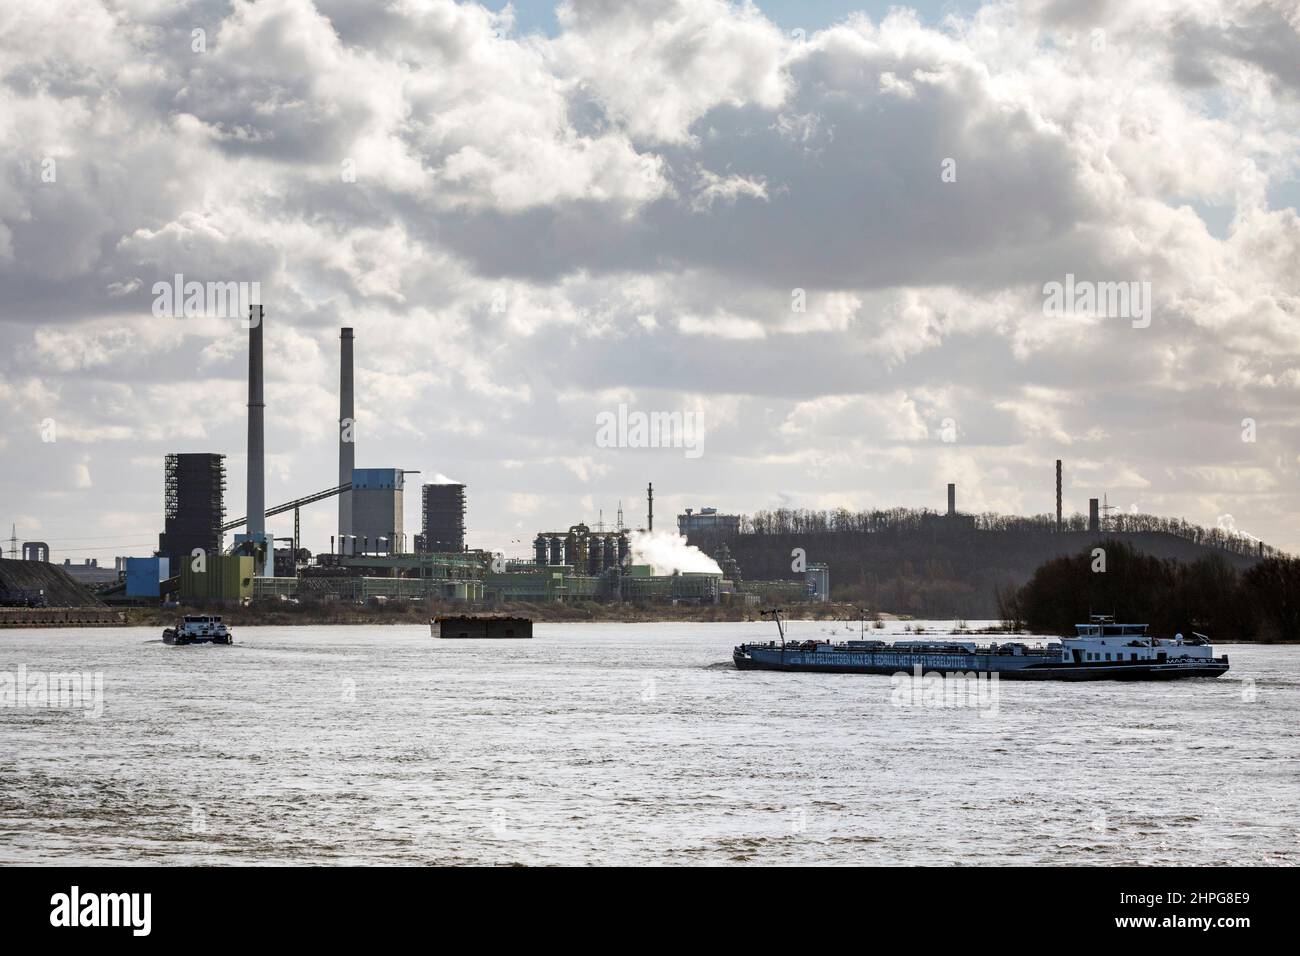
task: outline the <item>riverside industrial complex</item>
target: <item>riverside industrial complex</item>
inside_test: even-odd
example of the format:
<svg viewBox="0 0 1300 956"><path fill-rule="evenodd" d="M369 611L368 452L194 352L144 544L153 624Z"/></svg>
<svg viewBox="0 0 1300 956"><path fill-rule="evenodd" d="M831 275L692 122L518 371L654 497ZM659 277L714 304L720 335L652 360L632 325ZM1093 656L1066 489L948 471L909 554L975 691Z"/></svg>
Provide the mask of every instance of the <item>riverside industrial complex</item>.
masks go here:
<svg viewBox="0 0 1300 956"><path fill-rule="evenodd" d="M612 527L601 521L536 531L528 558L474 548L467 542L467 485L448 482L417 483L416 472L398 466L357 467L354 410L354 330L341 328L339 342L338 475L332 485L268 507L265 500L263 313L256 305L249 313L246 506L242 517L228 518L225 455L218 451L164 455L159 546L150 557L118 557L110 568L93 562L52 564L46 542L11 539L8 556L0 559L0 625L115 623L122 607L348 603L445 603L484 607L597 603L616 605L727 605L830 603L833 573L837 601L905 614L992 618L998 590L1023 583L1042 562L1116 536L1156 558L1189 562L1209 553L1241 570L1275 552L1255 538L1150 515L1115 514L1105 499L1090 498L1087 516L1063 512L1062 461L1055 461L1056 513L1025 518L958 512L955 484L947 485L947 512L895 510L870 512L724 514L707 507L678 514L674 532L655 531L653 485L647 482L644 527L625 526L621 502ZM300 511L312 507L337 509L337 527L326 552L313 554L301 545ZM407 487L420 495L420 527L412 533L403 525ZM267 518L292 514L292 535L276 537L267 531Z"/></svg>
<svg viewBox="0 0 1300 956"><path fill-rule="evenodd" d="M167 454L163 462L162 529L154 556L118 558L111 569L91 562L49 567L93 589L105 606L155 604L169 600L198 606L267 601L438 601L480 604L578 602L701 604L824 601L829 599L829 571L816 563L793 580L745 581L725 546L718 548L712 570L667 569L635 560L635 536L654 530L653 485L647 485L646 526L635 529L624 526L621 507L613 529L578 522L562 530L540 530L533 541L532 558L524 560L469 547L466 537L467 487L456 483L420 484L421 525L413 535L404 526L404 503L411 471L398 467L357 467L354 410L354 329L341 329L339 358L338 479L334 485L268 508L265 501L263 310L250 308L248 350L247 502L244 516L227 518L225 455L219 452ZM27 607L29 614L73 603L39 567L20 574L17 560L5 560L0 571L0 597L5 605ZM300 545L300 509L337 505L338 523L327 553L312 554ZM706 508L679 516L678 531L686 537L704 531L739 527L739 517ZM266 518L293 512L293 537L276 538L267 532ZM23 543L22 564L48 563L49 547L41 541Z"/></svg>

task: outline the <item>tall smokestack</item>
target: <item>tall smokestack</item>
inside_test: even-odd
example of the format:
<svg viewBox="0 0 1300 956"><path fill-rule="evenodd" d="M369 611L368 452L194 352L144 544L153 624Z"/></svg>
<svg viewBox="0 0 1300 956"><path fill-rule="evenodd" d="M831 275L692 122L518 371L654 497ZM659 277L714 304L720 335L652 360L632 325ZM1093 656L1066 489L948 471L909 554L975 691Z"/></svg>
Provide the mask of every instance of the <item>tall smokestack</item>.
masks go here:
<svg viewBox="0 0 1300 956"><path fill-rule="evenodd" d="M947 485L948 499L948 509L947 513L951 516L956 514L956 506L955 502L956 488L955 483L950 483Z"/></svg>
<svg viewBox="0 0 1300 956"><path fill-rule="evenodd" d="M251 305L249 316L250 329L249 346L247 462L247 535L265 535L265 497L264 480L265 448L264 444L263 335L264 315L262 305Z"/></svg>
<svg viewBox="0 0 1300 956"><path fill-rule="evenodd" d="M1100 531L1099 506L1099 499L1091 498L1089 501L1089 531L1095 533Z"/></svg>
<svg viewBox="0 0 1300 956"><path fill-rule="evenodd" d="M1059 534L1063 529L1062 514L1062 460L1057 459L1056 462L1056 530Z"/></svg>
<svg viewBox="0 0 1300 956"><path fill-rule="evenodd" d="M653 531L653 486L650 482L647 491L648 510L647 525L647 531Z"/></svg>
<svg viewBox="0 0 1300 956"><path fill-rule="evenodd" d="M355 463L354 379L353 368L353 328L342 328L340 336L340 404L339 429L339 486L351 482ZM350 491L339 494L339 511L338 532L340 543L340 553L349 553L345 543L352 534L352 496Z"/></svg>

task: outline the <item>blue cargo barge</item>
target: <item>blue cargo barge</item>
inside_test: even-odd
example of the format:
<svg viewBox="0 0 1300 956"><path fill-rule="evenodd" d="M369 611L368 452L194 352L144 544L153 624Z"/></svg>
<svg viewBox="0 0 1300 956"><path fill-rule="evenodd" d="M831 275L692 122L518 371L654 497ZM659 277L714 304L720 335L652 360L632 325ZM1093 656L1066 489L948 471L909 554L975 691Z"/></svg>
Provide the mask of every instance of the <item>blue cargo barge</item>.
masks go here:
<svg viewBox="0 0 1300 956"><path fill-rule="evenodd" d="M787 642L779 612L763 612L776 618L782 639L778 642L740 644L733 650L733 662L738 669L841 673L895 674L900 673L989 673L1015 680L1161 680L1194 677L1217 677L1229 670L1228 656L1215 657L1208 639L1196 633L1191 638L1157 639L1150 635L1146 624L1120 624L1096 616L1090 624L1076 626L1076 636L1038 648L1021 642L917 641L886 642L879 640Z"/></svg>

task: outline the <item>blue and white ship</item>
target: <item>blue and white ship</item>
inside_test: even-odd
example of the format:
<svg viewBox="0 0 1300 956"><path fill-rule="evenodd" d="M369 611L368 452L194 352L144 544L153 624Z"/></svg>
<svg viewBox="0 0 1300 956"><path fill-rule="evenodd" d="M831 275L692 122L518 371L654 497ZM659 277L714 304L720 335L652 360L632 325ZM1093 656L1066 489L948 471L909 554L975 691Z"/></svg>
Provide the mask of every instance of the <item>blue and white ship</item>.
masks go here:
<svg viewBox="0 0 1300 956"><path fill-rule="evenodd" d="M764 614L776 618L781 641L738 645L732 653L736 668L812 672L884 674L930 672L995 673L1007 679L1042 680L1160 680L1191 677L1217 677L1229 670L1228 656L1215 657L1209 639L1201 634L1162 639L1150 635L1148 625L1116 623L1109 617L1093 616L1090 623L1076 625L1076 636L1037 647L1018 641L979 643L973 641L909 640L890 643L877 640L787 642L779 609Z"/></svg>

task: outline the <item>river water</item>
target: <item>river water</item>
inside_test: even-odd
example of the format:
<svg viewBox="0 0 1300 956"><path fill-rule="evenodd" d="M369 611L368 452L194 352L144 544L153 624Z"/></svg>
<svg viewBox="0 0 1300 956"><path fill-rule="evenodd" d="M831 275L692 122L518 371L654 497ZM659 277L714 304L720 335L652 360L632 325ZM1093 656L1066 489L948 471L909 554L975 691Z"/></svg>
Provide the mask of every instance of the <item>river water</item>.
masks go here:
<svg viewBox="0 0 1300 956"><path fill-rule="evenodd" d="M9 674L10 695L0 709L0 863L355 864L1296 864L1300 850L1300 647L1224 645L1233 667L1222 679L1158 683L1001 682L965 699L898 693L890 676L737 672L729 661L734 643L773 637L769 624L538 624L533 641L434 641L424 627L244 627L232 647L167 647L153 628L0 631L0 688ZM102 677L102 699L54 709L12 689L19 674L37 684L51 672L85 672ZM826 636L840 624L794 622L791 638ZM868 636L903 637L901 623Z"/></svg>

